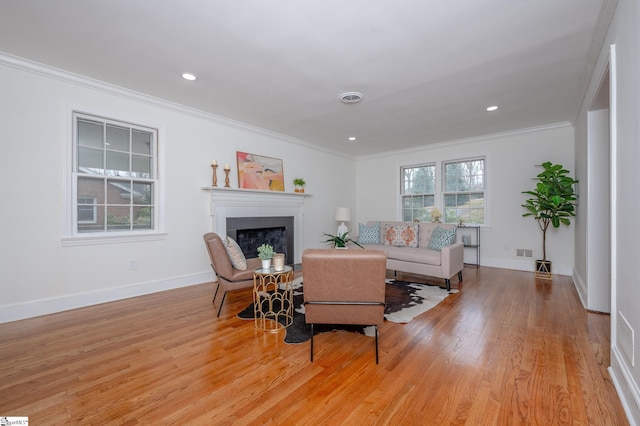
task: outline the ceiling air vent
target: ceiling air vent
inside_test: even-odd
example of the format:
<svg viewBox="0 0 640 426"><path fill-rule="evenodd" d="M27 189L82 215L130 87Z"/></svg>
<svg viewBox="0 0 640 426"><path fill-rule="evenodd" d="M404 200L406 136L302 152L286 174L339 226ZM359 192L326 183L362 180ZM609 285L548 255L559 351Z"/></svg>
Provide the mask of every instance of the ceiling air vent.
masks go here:
<svg viewBox="0 0 640 426"><path fill-rule="evenodd" d="M349 104L357 103L361 101L363 96L362 93L356 92L346 92L340 95L339 94L339 99L342 103Z"/></svg>

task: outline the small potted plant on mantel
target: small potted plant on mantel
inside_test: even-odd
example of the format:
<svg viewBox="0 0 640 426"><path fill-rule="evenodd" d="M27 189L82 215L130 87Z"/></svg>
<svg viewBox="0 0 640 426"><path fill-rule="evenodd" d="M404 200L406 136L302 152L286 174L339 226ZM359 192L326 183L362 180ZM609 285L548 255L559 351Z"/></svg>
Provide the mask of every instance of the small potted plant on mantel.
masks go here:
<svg viewBox="0 0 640 426"><path fill-rule="evenodd" d="M328 238L324 242L328 244L330 247L340 249L347 249L347 243L351 242L360 247L365 248L356 241L348 237L348 232L344 232L346 233L335 235L324 233L323 235Z"/></svg>
<svg viewBox="0 0 640 426"><path fill-rule="evenodd" d="M526 217L531 216L537 221L543 235L543 259L536 261L536 277L551 279L551 262L546 259L546 234L550 224L557 229L561 224L570 225L570 218L575 216L575 208L577 197L574 191L574 186L578 181L569 176L569 172L562 165L546 162L541 165L543 171L535 178L538 182L535 189L522 192L531 196L522 206L528 211L522 215Z"/></svg>
<svg viewBox="0 0 640 426"><path fill-rule="evenodd" d="M274 251L272 246L268 244L263 244L258 247L258 257L262 260L262 269L269 269L271 265L271 260L274 255Z"/></svg>
<svg viewBox="0 0 640 426"><path fill-rule="evenodd" d="M295 178L293 181L295 188L294 190L295 192L304 193L304 187L306 184L305 180L301 178Z"/></svg>

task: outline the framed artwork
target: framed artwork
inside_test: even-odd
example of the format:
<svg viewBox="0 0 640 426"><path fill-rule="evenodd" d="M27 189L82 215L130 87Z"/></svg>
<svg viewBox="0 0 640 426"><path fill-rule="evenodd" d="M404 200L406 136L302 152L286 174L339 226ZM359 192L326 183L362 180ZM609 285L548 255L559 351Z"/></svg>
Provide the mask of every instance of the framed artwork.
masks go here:
<svg viewBox="0 0 640 426"><path fill-rule="evenodd" d="M284 191L284 185L283 162L279 159L249 153L236 151L239 188L278 191Z"/></svg>

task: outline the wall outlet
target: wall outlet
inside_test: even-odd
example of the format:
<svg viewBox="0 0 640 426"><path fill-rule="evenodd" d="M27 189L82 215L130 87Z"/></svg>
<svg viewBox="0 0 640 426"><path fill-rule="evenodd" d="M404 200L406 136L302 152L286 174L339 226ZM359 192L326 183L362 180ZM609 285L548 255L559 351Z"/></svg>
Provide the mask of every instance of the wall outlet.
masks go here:
<svg viewBox="0 0 640 426"><path fill-rule="evenodd" d="M137 270L137 260L135 259L133 259L129 261L129 269L130 271Z"/></svg>

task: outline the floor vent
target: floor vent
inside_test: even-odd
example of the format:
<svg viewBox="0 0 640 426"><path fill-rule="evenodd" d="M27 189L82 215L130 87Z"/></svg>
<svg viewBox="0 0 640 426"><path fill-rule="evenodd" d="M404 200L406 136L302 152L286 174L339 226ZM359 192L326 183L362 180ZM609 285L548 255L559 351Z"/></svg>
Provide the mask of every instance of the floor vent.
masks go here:
<svg viewBox="0 0 640 426"><path fill-rule="evenodd" d="M533 251L530 249L516 249L516 255L517 257L521 257L532 258L533 256Z"/></svg>

